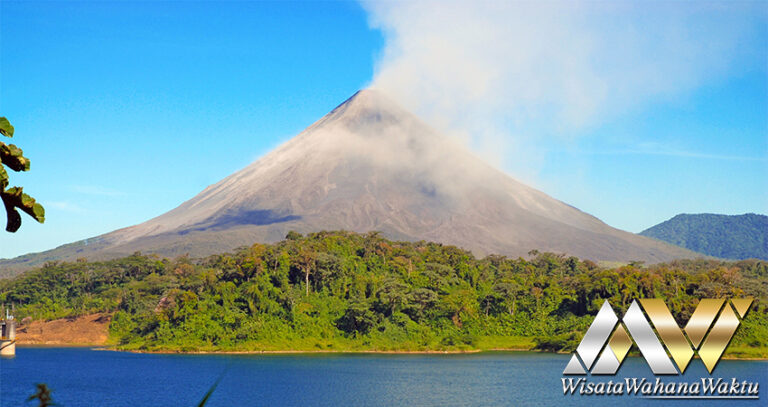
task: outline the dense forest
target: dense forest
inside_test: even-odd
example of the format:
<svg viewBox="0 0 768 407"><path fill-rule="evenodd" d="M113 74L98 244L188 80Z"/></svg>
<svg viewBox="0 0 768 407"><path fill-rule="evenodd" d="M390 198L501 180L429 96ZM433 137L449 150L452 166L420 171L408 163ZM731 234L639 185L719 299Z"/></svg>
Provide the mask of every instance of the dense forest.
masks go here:
<svg viewBox="0 0 768 407"><path fill-rule="evenodd" d="M605 298L622 314L634 298L663 297L682 327L701 298L752 296L756 299L726 353L732 356L768 357L768 262L754 260L735 262L707 260L681 261L650 266L637 263L606 269L593 262L557 254L532 252L530 260L490 256L478 260L468 251L435 243L390 241L374 233L322 232L303 236L292 231L285 240L274 244L257 244L229 253L198 259L182 257L170 260L140 254L105 262L51 263L10 280L0 280L0 303L15 304L18 318L53 319L102 312L113 313L110 330L112 344L121 349L186 351L203 350L438 350L514 348L568 351L576 347Z"/></svg>
<svg viewBox="0 0 768 407"><path fill-rule="evenodd" d="M732 215L706 214L681 214L648 229L639 234L654 238L701 253L720 258L729 259L746 259L753 258L768 260L768 216L756 214Z"/></svg>

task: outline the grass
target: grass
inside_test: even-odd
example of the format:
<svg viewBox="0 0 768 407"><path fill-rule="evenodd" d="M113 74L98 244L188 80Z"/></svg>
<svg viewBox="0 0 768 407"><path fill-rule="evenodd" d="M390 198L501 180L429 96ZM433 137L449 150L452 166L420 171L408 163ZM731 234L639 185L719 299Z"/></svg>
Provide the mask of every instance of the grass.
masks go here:
<svg viewBox="0 0 768 407"><path fill-rule="evenodd" d="M423 343L409 342L395 343L384 341L376 341L371 338L348 338L338 337L330 339L303 338L291 339L285 339L273 342L264 341L239 343L235 346L219 346L213 345L195 346L180 344L155 345L150 343L133 343L126 345L118 345L112 340L109 345L119 350L155 352L303 352L442 352L467 352L489 350L532 350L535 345L534 339L530 337L518 336L480 336L471 344L461 344L447 345L440 343Z"/></svg>
<svg viewBox="0 0 768 407"><path fill-rule="evenodd" d="M724 353L723 358L730 359L768 359L768 346L752 347L745 346L739 345L730 345Z"/></svg>
<svg viewBox="0 0 768 407"><path fill-rule="evenodd" d="M536 344L533 337L521 336L483 336L478 339L477 348L483 350L530 350L534 348Z"/></svg>
<svg viewBox="0 0 768 407"><path fill-rule="evenodd" d="M126 345L119 345L112 337L107 346L118 350L148 352L190 353L223 352L242 353L275 352L295 353L330 352L390 352L394 353L421 352L466 352L500 350L531 351L537 346L533 337L523 336L478 336L472 344L462 344L448 345L432 342L427 344L411 342L394 343L385 341L377 341L372 338L354 338L336 337L327 339L313 338L276 339L275 341L258 341L239 343L233 346L174 344L157 345L149 343L133 343ZM731 344L724 353L723 359L768 359L768 346L753 347ZM631 355L641 356L636 347L632 347Z"/></svg>

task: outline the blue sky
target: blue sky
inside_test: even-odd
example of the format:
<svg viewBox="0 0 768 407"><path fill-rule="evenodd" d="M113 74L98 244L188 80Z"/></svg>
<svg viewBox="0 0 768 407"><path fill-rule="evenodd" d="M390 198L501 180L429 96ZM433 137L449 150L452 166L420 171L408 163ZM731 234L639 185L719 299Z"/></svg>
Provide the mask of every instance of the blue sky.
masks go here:
<svg viewBox="0 0 768 407"><path fill-rule="evenodd" d="M0 2L0 115L8 117L17 130L13 140L33 162L30 173L11 173L11 185L20 185L46 207L47 221L41 226L25 215L20 232L0 235L0 258L46 249L139 223L173 208L208 186L255 160L312 123L373 79L388 37L381 30L369 27L369 12L355 2ZM768 49L764 6L755 29L738 43L741 51L725 69L674 94L653 98L572 131L577 136L534 143L538 159L524 167L510 156L501 156L495 164L554 196L616 226L636 233L678 213L768 213ZM530 133L555 131L534 122L521 128Z"/></svg>

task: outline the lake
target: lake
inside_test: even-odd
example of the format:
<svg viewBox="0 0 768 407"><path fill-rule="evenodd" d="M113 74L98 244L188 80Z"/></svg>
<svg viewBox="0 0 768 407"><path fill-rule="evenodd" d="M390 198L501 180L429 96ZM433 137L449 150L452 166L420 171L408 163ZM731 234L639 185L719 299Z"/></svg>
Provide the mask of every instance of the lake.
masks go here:
<svg viewBox="0 0 768 407"><path fill-rule="evenodd" d="M28 406L36 404L24 400L35 391L35 383L44 382L53 390L53 400L63 406L195 406L220 375L223 379L209 401L208 406L489 406L613 405L617 404L659 406L670 405L700 406L704 401L643 399L637 396L563 396L561 377L569 355L514 352L489 352L468 354L336 354L184 355L141 354L74 348L50 348L18 347L16 358L0 360L0 406ZM709 376L700 360L694 360L684 376L665 376L666 381L696 381L699 377L732 377L758 382L763 390L768 384L768 362L723 360ZM649 368L642 358L627 358L616 377L598 377L604 379L640 376L654 380ZM767 393L758 400L705 400L708 405L765 405Z"/></svg>

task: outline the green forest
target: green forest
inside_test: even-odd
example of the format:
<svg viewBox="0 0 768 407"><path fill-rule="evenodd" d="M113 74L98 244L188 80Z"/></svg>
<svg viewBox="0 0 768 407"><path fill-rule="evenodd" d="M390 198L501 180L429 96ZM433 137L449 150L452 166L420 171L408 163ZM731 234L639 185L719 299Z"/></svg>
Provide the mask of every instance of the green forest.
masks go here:
<svg viewBox="0 0 768 407"><path fill-rule="evenodd" d="M169 259L139 254L103 262L52 262L12 279L0 280L0 303L15 304L17 317L47 320L102 312L111 313L110 344L118 349L156 351L257 351L261 350L338 351L404 351L498 349L533 349L568 352L576 347L605 299L609 300L617 313L623 314L634 298L663 298L682 327L688 319L701 298L750 297L756 298L725 355L733 357L768 357L768 262L756 260L730 262L711 260L688 260L648 266L638 262L611 268L559 254L532 252L529 260L492 255L481 259L467 251L451 246L425 242L398 242L385 239L377 233L321 232L304 236L294 232L276 244L260 244L201 259L183 257Z"/></svg>

